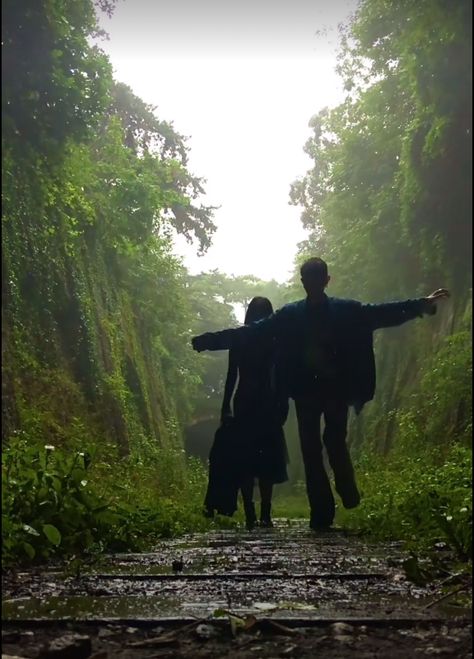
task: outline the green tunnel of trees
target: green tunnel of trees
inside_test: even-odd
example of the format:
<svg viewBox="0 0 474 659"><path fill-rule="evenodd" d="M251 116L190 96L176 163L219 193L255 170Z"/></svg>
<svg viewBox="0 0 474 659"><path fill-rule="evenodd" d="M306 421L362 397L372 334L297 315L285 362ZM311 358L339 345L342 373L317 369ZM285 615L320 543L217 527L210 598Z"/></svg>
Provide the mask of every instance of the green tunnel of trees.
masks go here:
<svg viewBox="0 0 474 659"><path fill-rule="evenodd" d="M173 234L182 234L203 253L212 242L215 208L203 204L204 180L188 171L188 142L127 87L113 79L107 56L90 40L97 32L96 11L113 11L113 3L84 0L7 0L3 2L2 358L4 551L8 557L30 558L78 548L132 545L143 529L179 532L183 498L199 497L204 474L199 465L187 465L183 449L185 428L218 415L226 355L192 353L191 335L237 324L233 305L244 305L255 294L268 295L276 307L302 296L297 267L307 255L323 255L333 275L331 294L371 301L421 296L444 285L453 295L436 317L382 333L377 338L378 394L359 419L351 419L349 439L354 453L368 470L392 463L412 471L422 468L437 504L424 504L427 514L464 552L469 534L463 511L469 512L471 406L472 76L471 2L364 0L344 32L338 66L346 91L344 103L313 116L305 149L314 164L305 176L291 185L290 201L302 208L301 220L309 235L296 255L294 279L283 285L213 272L191 276L173 252ZM302 478L292 420L288 428L293 483ZM366 521L375 516L383 493L376 491L361 513ZM406 516L401 502L397 513L403 525ZM375 488L369 477L364 483L368 493ZM136 508L138 490L144 498Z"/></svg>

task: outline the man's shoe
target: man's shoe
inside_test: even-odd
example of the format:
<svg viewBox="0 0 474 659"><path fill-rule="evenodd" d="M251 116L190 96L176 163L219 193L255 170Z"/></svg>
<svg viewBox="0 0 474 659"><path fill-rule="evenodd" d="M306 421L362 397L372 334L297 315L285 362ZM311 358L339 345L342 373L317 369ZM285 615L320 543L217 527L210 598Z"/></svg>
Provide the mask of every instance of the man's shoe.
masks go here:
<svg viewBox="0 0 474 659"><path fill-rule="evenodd" d="M310 524L310 529L316 532L328 532L332 530L332 525L330 524Z"/></svg>
<svg viewBox="0 0 474 659"><path fill-rule="evenodd" d="M354 485L350 492L345 492L341 497L344 508L348 509L352 509L358 506L360 502L360 495L358 491L356 486Z"/></svg>
<svg viewBox="0 0 474 659"><path fill-rule="evenodd" d="M264 518L266 519L261 519L260 522L259 526L262 528L273 528L274 525L273 524L272 520L269 518Z"/></svg>
<svg viewBox="0 0 474 659"><path fill-rule="evenodd" d="M327 531L331 529L334 520L326 520L314 517L311 517L309 526L313 530L319 532L323 531Z"/></svg>

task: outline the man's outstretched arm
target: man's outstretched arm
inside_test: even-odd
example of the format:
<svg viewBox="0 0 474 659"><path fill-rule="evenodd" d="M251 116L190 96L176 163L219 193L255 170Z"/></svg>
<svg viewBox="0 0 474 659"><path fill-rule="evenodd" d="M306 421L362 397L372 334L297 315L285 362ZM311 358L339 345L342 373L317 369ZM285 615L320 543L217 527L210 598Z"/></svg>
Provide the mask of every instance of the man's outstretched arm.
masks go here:
<svg viewBox="0 0 474 659"><path fill-rule="evenodd" d="M199 352L206 350L212 351L230 349L241 345L255 336L262 336L267 337L269 341L275 336L280 320L281 311L277 311L269 317L253 323L236 328L228 329L216 332L209 332L192 338L192 343L193 349Z"/></svg>
<svg viewBox="0 0 474 659"><path fill-rule="evenodd" d="M404 323L417 317L421 317L425 314L433 316L436 312L436 302L449 297L449 292L445 289L438 289L426 297L398 302L394 302L378 304L366 304L361 307L364 322L366 322L374 329L396 326Z"/></svg>

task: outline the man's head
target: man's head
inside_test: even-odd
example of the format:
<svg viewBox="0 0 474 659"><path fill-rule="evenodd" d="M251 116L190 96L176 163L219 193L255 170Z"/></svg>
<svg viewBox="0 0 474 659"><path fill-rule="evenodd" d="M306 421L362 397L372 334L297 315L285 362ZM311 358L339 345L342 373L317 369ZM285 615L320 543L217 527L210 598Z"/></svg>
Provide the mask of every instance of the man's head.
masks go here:
<svg viewBox="0 0 474 659"><path fill-rule="evenodd" d="M308 297L318 297L322 295L330 279L328 272L327 264L321 259L317 257L313 257L304 262L300 268L301 280Z"/></svg>

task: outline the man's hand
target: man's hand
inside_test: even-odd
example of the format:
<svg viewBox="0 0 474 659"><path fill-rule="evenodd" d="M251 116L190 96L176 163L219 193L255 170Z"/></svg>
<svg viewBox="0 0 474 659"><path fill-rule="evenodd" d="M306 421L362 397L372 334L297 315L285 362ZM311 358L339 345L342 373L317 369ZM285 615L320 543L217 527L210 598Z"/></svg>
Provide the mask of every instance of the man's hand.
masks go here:
<svg viewBox="0 0 474 659"><path fill-rule="evenodd" d="M204 334L194 337L191 339L192 346L195 351L200 352L207 350L211 347L211 340L212 336L211 333L204 333Z"/></svg>
<svg viewBox="0 0 474 659"><path fill-rule="evenodd" d="M447 289L440 288L435 291L425 298L424 299L426 306L426 312L431 315L436 314L436 302L440 300L448 298L451 295Z"/></svg>

